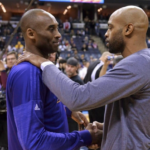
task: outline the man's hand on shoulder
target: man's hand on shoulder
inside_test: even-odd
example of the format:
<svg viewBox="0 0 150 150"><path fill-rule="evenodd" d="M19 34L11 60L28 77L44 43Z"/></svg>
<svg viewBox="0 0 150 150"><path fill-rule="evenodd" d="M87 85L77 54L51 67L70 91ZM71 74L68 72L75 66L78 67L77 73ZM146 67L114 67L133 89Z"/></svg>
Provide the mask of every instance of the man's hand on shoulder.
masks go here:
<svg viewBox="0 0 150 150"><path fill-rule="evenodd" d="M38 55L36 55L32 53L28 52L24 52L24 54L20 56L17 62L17 64L21 63L22 62L27 61L39 68L40 68L42 63L44 62L48 62L49 60L42 57Z"/></svg>

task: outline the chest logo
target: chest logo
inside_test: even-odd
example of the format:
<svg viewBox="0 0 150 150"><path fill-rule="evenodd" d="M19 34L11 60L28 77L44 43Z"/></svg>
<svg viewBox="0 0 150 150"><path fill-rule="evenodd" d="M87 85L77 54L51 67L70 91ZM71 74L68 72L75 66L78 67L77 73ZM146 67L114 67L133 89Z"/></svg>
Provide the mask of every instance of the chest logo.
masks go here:
<svg viewBox="0 0 150 150"><path fill-rule="evenodd" d="M35 110L40 110L39 105L38 107L38 103L37 105L36 103Z"/></svg>

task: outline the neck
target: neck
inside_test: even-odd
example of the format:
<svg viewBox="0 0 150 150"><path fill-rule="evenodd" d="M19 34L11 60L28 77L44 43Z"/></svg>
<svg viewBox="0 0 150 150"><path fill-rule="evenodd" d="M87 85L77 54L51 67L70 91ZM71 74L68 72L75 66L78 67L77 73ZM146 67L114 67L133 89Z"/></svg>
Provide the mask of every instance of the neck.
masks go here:
<svg viewBox="0 0 150 150"><path fill-rule="evenodd" d="M139 42L137 41L135 42L131 42L133 43L125 44L127 45L122 53L122 55L124 58L130 55L139 51L143 49L146 49L147 47L147 45L145 41L144 42L140 41Z"/></svg>
<svg viewBox="0 0 150 150"><path fill-rule="evenodd" d="M76 73L71 76L67 76L70 78L71 78L77 75L77 73Z"/></svg>
<svg viewBox="0 0 150 150"><path fill-rule="evenodd" d="M30 47L29 45L25 45L25 50L32 53L45 58L47 59L48 58L48 54L45 54L41 53L41 51L31 44L30 43Z"/></svg>

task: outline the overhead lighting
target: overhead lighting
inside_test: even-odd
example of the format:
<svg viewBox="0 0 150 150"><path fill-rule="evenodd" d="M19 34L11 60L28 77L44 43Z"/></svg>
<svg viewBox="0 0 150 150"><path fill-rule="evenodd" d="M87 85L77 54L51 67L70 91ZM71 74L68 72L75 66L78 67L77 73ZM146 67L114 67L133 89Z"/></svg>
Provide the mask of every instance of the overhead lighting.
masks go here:
<svg viewBox="0 0 150 150"><path fill-rule="evenodd" d="M6 10L2 3L0 3L0 5L4 13L6 13Z"/></svg>
<svg viewBox="0 0 150 150"><path fill-rule="evenodd" d="M64 16L66 14L68 10L66 8L65 11L63 12Z"/></svg>
<svg viewBox="0 0 150 150"><path fill-rule="evenodd" d="M70 4L67 8L67 9L71 9L71 8Z"/></svg>

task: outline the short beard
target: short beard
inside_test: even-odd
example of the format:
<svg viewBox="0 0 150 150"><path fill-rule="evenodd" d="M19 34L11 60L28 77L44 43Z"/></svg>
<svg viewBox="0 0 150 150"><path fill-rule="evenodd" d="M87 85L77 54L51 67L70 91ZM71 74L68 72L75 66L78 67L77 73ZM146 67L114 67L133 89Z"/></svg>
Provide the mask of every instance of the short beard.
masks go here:
<svg viewBox="0 0 150 150"><path fill-rule="evenodd" d="M118 53L122 53L123 52L125 47L125 43L123 39L122 32L121 28L117 33L115 37L114 35L114 40L112 40L109 44L109 52L112 53L117 54Z"/></svg>

